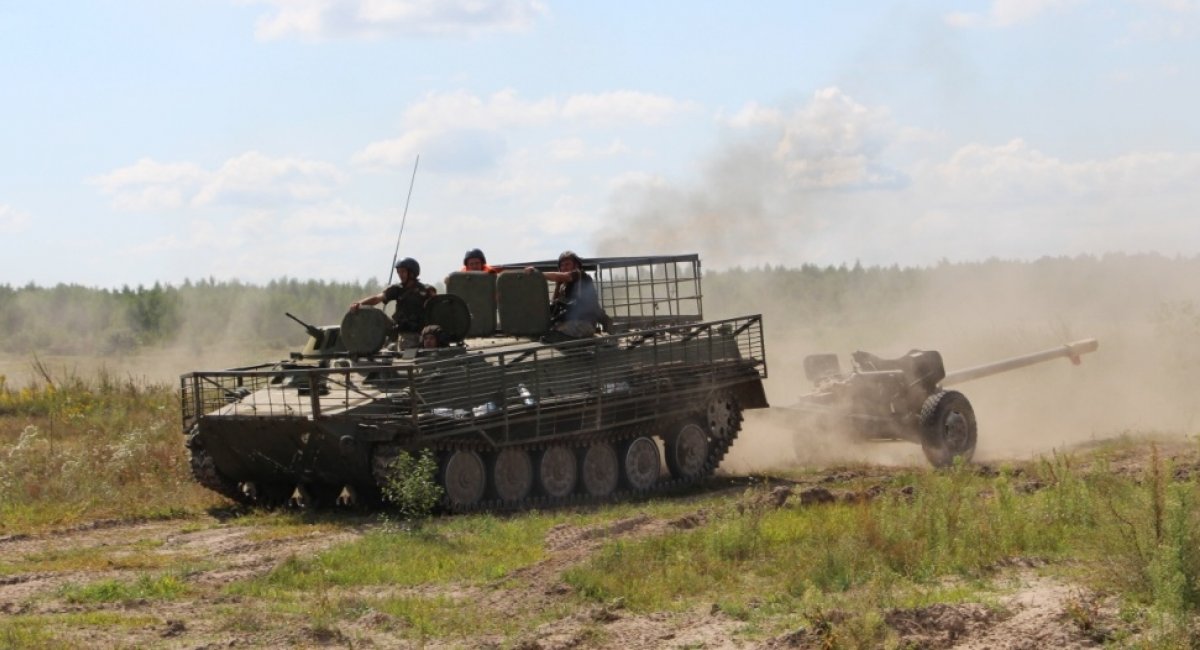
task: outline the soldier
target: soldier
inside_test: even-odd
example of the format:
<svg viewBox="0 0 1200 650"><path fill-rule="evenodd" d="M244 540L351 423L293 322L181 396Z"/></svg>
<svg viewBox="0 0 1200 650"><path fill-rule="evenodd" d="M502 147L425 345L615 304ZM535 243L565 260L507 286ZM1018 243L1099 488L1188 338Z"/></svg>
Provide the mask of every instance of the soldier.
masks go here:
<svg viewBox="0 0 1200 650"><path fill-rule="evenodd" d="M472 271L478 272L497 273L501 272L502 268L493 267L487 264L485 255L480 248L475 248L465 252L461 271L465 272Z"/></svg>
<svg viewBox="0 0 1200 650"><path fill-rule="evenodd" d="M448 346L448 342L443 329L437 324L425 325L421 332L421 348L426 349L442 348Z"/></svg>
<svg viewBox="0 0 1200 650"><path fill-rule="evenodd" d="M425 324L424 306L427 300L437 294L435 288L419 282L420 266L414 258L404 258L395 264L399 281L389 286L382 292L364 298L351 304L349 310L353 313L363 306L368 306L395 301L396 305L392 317L394 321L397 338L397 349L414 348L420 346L420 333Z"/></svg>
<svg viewBox="0 0 1200 650"><path fill-rule="evenodd" d="M544 273L545 278L556 283L551 306L551 332L542 339L549 343L595 336L597 322L602 323L607 331L611 326L611 321L601 306L592 278L583 269L583 262L577 254L570 250L562 252L558 258L558 270ZM525 273L532 273L535 268L527 266Z"/></svg>

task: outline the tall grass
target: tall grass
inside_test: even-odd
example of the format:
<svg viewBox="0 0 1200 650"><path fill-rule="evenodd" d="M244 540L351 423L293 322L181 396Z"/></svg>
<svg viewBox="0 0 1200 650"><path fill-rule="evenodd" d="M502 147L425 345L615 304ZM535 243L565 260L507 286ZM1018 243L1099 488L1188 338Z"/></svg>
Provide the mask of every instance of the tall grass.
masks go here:
<svg viewBox="0 0 1200 650"><path fill-rule="evenodd" d="M1193 479L1171 481L1172 469L1156 457L1143 475L1121 477L1101 463L1086 469L1075 468L1070 456L1054 455L1024 472L983 476L969 468L914 473L902 479L905 488L869 502L771 510L726 509L708 526L647 539L612 542L589 561L566 572L565 578L584 599L601 602L619 600L637 611L681 610L712 602L739 619L841 629L842 638L876 646L878 626L852 612L874 611L946 591L948 576L963 584L983 584L1016 557L1046 562L1101 593L1121 594L1126 603L1155 613L1160 640L1191 643L1191 620L1200 614L1200 485Z"/></svg>
<svg viewBox="0 0 1200 650"><path fill-rule="evenodd" d="M182 443L177 393L171 386L122 381L103 371L88 379L71 374L56 378L41 368L42 379L17 389L0 376L0 533L10 533L107 517L157 517L207 507L221 502L192 481L186 451Z"/></svg>

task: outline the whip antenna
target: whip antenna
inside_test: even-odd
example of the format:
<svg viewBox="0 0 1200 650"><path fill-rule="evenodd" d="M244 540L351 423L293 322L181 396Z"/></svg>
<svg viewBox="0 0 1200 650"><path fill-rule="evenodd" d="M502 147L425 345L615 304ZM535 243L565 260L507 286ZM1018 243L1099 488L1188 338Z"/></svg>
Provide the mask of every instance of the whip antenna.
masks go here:
<svg viewBox="0 0 1200 650"><path fill-rule="evenodd" d="M410 201L415 181L415 177L419 161L419 153L414 163L414 167L406 200L405 206L402 217L402 221L396 243L391 267L386 285L390 285L393 273L395 272L395 266L398 256L399 247L403 232Z"/></svg>

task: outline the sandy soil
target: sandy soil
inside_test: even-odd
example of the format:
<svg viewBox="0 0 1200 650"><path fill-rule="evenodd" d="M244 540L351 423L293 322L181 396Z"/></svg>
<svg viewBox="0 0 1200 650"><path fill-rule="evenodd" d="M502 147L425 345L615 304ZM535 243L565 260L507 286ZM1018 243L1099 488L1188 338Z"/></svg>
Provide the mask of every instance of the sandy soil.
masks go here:
<svg viewBox="0 0 1200 650"><path fill-rule="evenodd" d="M457 641L416 644L403 638L403 624L380 612L369 611L348 625L341 622L333 629L311 626L278 627L248 599L227 595L221 587L266 572L292 556L307 556L358 537L379 524L373 522L290 532L282 537L260 527L212 518L142 522L104 521L44 534L0 537L0 558L41 562L47 569L0 577L0 616L20 614L58 616L110 610L144 617L145 625L97 632L95 626L57 631L82 647L226 648L237 647L507 647L549 649L587 647L640 648L822 648L830 640L820 626L799 629L764 640L746 641L745 623L730 617L714 605L679 613L634 614L615 604L577 609L517 639L480 636ZM1018 560L998 571L997 600L882 612L885 621L909 647L980 649L1101 647L1118 621L1113 603L1079 587L1042 576L1036 562ZM493 583L479 586L447 585L426 586L413 590L422 596L446 596L473 607L513 617L532 610L548 611L569 601L572 589L562 581L562 573L613 539L646 536L707 525L708 513L700 509L670 520L641 515L589 527L562 525L550 530L544 539L545 559ZM797 483L784 483L755 502L742 502L745 508L808 507L827 501L871 498L885 489L896 468L862 464L818 474ZM89 584L108 578L131 582L152 567L185 567L190 596L165 602L86 604L72 602L63 586ZM99 569L94 561L83 568L71 568L71 558L107 557ZM1132 454L1114 468L1135 470L1145 459ZM230 612L244 611L246 624L231 632ZM713 489L744 490L740 485L719 484ZM836 487L853 484L853 492Z"/></svg>

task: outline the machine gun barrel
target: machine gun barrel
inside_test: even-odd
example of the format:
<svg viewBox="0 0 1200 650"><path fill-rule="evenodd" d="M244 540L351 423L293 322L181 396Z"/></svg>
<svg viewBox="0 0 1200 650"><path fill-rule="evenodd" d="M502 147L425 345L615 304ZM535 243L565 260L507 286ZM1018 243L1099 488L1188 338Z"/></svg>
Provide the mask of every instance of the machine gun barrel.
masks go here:
<svg viewBox="0 0 1200 650"><path fill-rule="evenodd" d="M318 328L303 321L291 313L285 312L286 316L303 326L308 334L316 339L318 346L323 339L324 332Z"/></svg>
<svg viewBox="0 0 1200 650"><path fill-rule="evenodd" d="M1097 350L1099 345L1097 339L1083 339L1054 348L991 363L955 371L948 373L939 384L945 386L985 377L1062 357L1070 359L1073 364L1078 365L1080 361L1080 356Z"/></svg>

